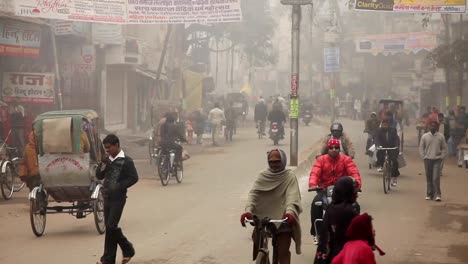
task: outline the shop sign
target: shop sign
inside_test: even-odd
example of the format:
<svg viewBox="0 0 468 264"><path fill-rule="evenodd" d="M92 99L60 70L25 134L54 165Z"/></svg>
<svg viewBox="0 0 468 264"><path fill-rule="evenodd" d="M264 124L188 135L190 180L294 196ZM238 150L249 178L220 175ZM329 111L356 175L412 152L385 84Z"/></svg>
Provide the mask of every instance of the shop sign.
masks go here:
<svg viewBox="0 0 468 264"><path fill-rule="evenodd" d="M22 102L26 103L49 104L54 104L55 94L54 89L55 75L52 73L34 73L12 72L5 72L3 75L3 79L2 96L4 101L11 102L18 99Z"/></svg>
<svg viewBox="0 0 468 264"><path fill-rule="evenodd" d="M40 52L41 30L39 26L32 24L23 23L21 22L5 21L0 23L0 55L31 57L35 58L39 57Z"/></svg>

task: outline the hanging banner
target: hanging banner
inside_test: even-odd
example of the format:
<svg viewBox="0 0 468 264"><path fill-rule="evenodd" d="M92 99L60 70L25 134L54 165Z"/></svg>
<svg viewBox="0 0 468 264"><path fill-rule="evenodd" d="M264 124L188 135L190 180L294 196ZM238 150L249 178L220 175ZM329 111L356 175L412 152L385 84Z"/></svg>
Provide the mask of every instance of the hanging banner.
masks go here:
<svg viewBox="0 0 468 264"><path fill-rule="evenodd" d="M437 41L436 34L431 32L417 32L413 33L393 34L371 35L359 37L355 40L356 44L356 51L362 53L370 53L375 55L379 54L388 55L402 52L407 53L416 53L422 50L426 50L429 51L433 49L437 46Z"/></svg>
<svg viewBox="0 0 468 264"><path fill-rule="evenodd" d="M24 16L41 18L67 20L71 20L108 23L125 23L126 7L126 0L102 0L98 1L82 0L56 0L52 1L34 0L15 0L15 14L19 16Z"/></svg>
<svg viewBox="0 0 468 264"><path fill-rule="evenodd" d="M0 21L0 55L18 56L25 57L31 57L35 58L39 57L40 50L41 30L39 26L34 25L20 22L6 21Z"/></svg>
<svg viewBox="0 0 468 264"><path fill-rule="evenodd" d="M176 24L199 23L203 24L210 23L235 22L241 20L241 11L240 0L128 0L101 0L97 1L85 0L56 0L52 1L34 0L15 0L15 14L19 16L25 16L52 19L71 20L120 24Z"/></svg>
<svg viewBox="0 0 468 264"><path fill-rule="evenodd" d="M54 86L55 75L52 73L33 73L11 72L4 72L3 78L2 97L5 102L11 102L18 99L22 102L27 103L49 104L53 104L55 99Z"/></svg>
<svg viewBox="0 0 468 264"><path fill-rule="evenodd" d="M465 13L466 9L466 0L395 0L394 3L393 11L398 12L421 13Z"/></svg>
<svg viewBox="0 0 468 264"><path fill-rule="evenodd" d="M388 11L410 13L466 13L466 0L356 0L355 7L356 10L384 11Z"/></svg>

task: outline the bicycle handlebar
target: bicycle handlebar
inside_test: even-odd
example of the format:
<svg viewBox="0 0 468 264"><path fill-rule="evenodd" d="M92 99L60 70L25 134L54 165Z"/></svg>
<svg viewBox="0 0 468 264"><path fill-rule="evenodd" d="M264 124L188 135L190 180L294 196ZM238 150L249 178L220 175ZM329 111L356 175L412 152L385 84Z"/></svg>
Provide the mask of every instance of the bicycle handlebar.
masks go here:
<svg viewBox="0 0 468 264"><path fill-rule="evenodd" d="M269 223L286 223L288 221L288 217L285 218L280 220L269 220ZM244 218L244 223L254 223L256 222L252 219L250 219Z"/></svg>
<svg viewBox="0 0 468 264"><path fill-rule="evenodd" d="M398 147L390 148L377 147L377 150L394 150L398 149Z"/></svg>

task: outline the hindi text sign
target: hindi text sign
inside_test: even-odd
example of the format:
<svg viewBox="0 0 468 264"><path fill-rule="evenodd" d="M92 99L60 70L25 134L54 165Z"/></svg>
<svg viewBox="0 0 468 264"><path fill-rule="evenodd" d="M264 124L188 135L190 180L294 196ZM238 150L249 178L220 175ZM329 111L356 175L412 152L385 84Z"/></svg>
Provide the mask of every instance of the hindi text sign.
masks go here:
<svg viewBox="0 0 468 264"><path fill-rule="evenodd" d="M19 22L10 22L9 20L0 22L0 55L18 56L27 57L31 57L35 58L39 57L41 36L41 31L39 26L29 25L25 23Z"/></svg>
<svg viewBox="0 0 468 264"><path fill-rule="evenodd" d="M9 102L19 99L22 102L28 103L49 104L53 104L55 98L54 87L55 75L52 73L32 73L10 72L4 72L3 79L2 96L4 101Z"/></svg>

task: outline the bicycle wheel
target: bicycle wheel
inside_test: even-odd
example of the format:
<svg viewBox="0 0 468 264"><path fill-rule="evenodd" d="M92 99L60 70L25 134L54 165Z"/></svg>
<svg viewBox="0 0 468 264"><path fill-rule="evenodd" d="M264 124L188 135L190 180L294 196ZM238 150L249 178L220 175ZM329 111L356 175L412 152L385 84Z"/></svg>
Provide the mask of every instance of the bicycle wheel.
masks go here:
<svg viewBox="0 0 468 264"><path fill-rule="evenodd" d="M184 174L183 166L183 162L179 163L181 164L179 169L175 168L174 171L176 178L177 182L180 183L182 182Z"/></svg>
<svg viewBox="0 0 468 264"><path fill-rule="evenodd" d="M30 220L33 233L38 237L42 236L45 230L46 222L46 213L45 209L41 210L40 202L37 197L36 199L30 201ZM38 197L40 196L38 192Z"/></svg>
<svg viewBox="0 0 468 264"><path fill-rule="evenodd" d="M167 186L169 182L170 176L170 172L171 168L169 160L170 159L166 156L167 157L163 157L160 166L160 179L163 186Z"/></svg>
<svg viewBox="0 0 468 264"><path fill-rule="evenodd" d="M102 194L102 190L100 190L97 199L94 201L93 210L94 217L95 223L96 228L99 234L104 234L106 229L105 225L104 216L104 199Z"/></svg>
<svg viewBox="0 0 468 264"><path fill-rule="evenodd" d="M268 254L263 251L259 251L256 258L256 262L254 263L259 264L268 264L270 263Z"/></svg>
<svg viewBox="0 0 468 264"><path fill-rule="evenodd" d="M390 167L388 163L389 162L385 162L383 168L383 183L384 193L387 194L389 192L390 188Z"/></svg>
<svg viewBox="0 0 468 264"><path fill-rule="evenodd" d="M18 171L19 167L13 165L12 170L14 175L13 178L13 182L14 192L18 192L22 190L25 186L25 183L21 181Z"/></svg>
<svg viewBox="0 0 468 264"><path fill-rule="evenodd" d="M12 196L14 191L14 175L11 166L7 166L5 171L6 172L2 174L3 180L1 183L1 192L4 199L7 200L11 199Z"/></svg>

